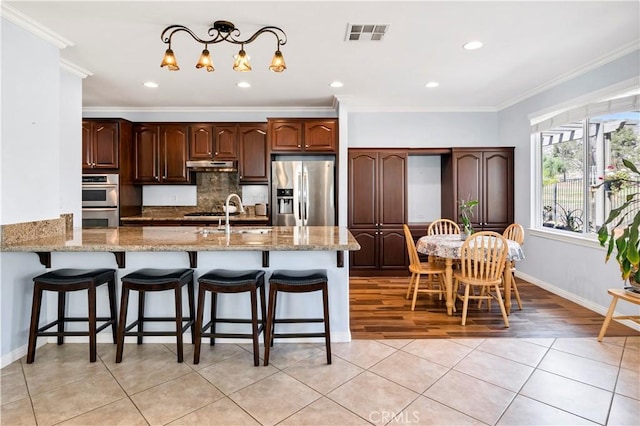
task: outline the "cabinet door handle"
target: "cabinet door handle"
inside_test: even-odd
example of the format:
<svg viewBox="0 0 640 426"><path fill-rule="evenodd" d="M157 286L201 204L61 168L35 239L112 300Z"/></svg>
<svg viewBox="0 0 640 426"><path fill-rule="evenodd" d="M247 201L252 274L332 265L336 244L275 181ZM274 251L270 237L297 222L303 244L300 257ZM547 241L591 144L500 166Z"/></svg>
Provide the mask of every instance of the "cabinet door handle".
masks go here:
<svg viewBox="0 0 640 426"><path fill-rule="evenodd" d="M307 144L305 144L305 147L307 148L310 146Z"/></svg>

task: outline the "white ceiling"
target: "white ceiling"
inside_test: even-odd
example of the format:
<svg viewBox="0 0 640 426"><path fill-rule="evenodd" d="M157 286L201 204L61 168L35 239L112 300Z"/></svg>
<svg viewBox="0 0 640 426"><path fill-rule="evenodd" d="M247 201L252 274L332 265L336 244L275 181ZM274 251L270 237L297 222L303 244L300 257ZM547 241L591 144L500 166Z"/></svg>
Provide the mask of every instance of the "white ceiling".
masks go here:
<svg viewBox="0 0 640 426"><path fill-rule="evenodd" d="M85 108L113 107L131 109L168 108L331 108L336 95L357 109L404 110L493 110L502 108L554 84L640 47L640 1L538 1L532 2L438 1L232 1L196 2L174 1L3 1L3 16L16 22L30 19L74 43L60 51L63 59L93 74L83 80L83 104ZM182 70L173 73L159 66L166 46L159 38L163 28L173 24L185 24L203 39L214 20L231 20L246 38L263 25L282 27L289 40L281 49L289 69L277 74L267 69L276 44L272 35L266 33L244 48L252 59L253 72L239 73L231 69L238 47L227 42L209 46L217 70L213 73L194 67L202 47L185 32L174 35L172 46ZM345 42L348 23L391 24L385 37L381 42ZM465 42L476 39L484 42L484 48L470 52L461 48ZM160 84L158 89L147 89L142 84L148 80ZM250 90L235 87L240 80L252 83ZM345 85L337 90L328 86L336 79ZM429 80L441 83L436 89L424 88Z"/></svg>

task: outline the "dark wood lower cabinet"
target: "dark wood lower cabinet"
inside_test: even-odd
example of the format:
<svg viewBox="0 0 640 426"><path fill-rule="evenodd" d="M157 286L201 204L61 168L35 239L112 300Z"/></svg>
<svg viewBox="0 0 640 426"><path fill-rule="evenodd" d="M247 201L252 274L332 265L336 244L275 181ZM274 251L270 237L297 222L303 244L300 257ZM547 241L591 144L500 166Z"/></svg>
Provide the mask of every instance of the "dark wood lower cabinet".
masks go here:
<svg viewBox="0 0 640 426"><path fill-rule="evenodd" d="M355 276L384 275L407 275L408 258L403 230L399 229L380 230L376 229L352 229L351 232L362 248L358 251L354 251L350 252L350 275Z"/></svg>

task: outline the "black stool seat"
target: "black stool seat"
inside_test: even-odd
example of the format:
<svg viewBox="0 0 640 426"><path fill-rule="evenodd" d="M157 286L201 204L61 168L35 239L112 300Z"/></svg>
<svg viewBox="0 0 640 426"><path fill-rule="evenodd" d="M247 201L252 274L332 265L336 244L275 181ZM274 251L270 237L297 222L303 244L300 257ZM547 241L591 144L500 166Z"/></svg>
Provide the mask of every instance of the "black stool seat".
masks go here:
<svg viewBox="0 0 640 426"><path fill-rule="evenodd" d="M274 343L274 338L325 337L327 363L331 364L330 332L328 294L328 280L326 270L275 270L269 280L269 305L267 317L267 326L265 340L265 351L264 366L268 365L270 348ZM314 291L322 291L323 301L323 318L276 318L277 292L302 293ZM275 333L275 324L286 323L317 323L324 322L324 332L286 333Z"/></svg>
<svg viewBox="0 0 640 426"><path fill-rule="evenodd" d="M264 285L264 270L249 270L241 271L221 269L215 269L206 273L199 278L198 305L195 329L194 365L199 363L201 344L202 337L210 337L210 345L215 345L215 337L242 338L249 338L253 339L254 363L255 367L259 365L259 335L265 327L266 315L266 299ZM217 293L240 293L242 292L250 292L251 304L251 318L217 318ZM231 323L252 324L252 333L234 333L216 332L216 323ZM211 292L212 297L211 304L211 320L203 326L204 304L207 292ZM258 320L257 309L257 292L258 288L260 292L261 316ZM208 328L212 331L207 332Z"/></svg>
<svg viewBox="0 0 640 426"><path fill-rule="evenodd" d="M121 363L124 346L124 340L126 336L137 336L137 343L142 344L144 336L176 336L177 342L177 362L183 362L183 335L186 330L191 328L193 343L195 317L195 297L193 273L193 269L166 269L144 268L130 273L121 278L122 284L122 289L120 319L117 336L116 363ZM164 291L173 289L175 296L175 317L148 317L144 316L145 296L146 291ZM126 326L129 294L130 290L138 291L138 318L130 324ZM176 326L175 331L144 331L144 322L175 322ZM189 309L189 316L182 316L182 288L187 285ZM138 331L129 331L136 327Z"/></svg>
<svg viewBox="0 0 640 426"><path fill-rule="evenodd" d="M47 272L33 278L34 284L34 289L27 358L29 364L34 362L37 336L58 336L57 345L63 345L65 336L89 336L90 362L96 362L96 334L111 325L114 343L116 342L117 319L116 308L115 269L75 269L67 268ZM66 303L66 292L88 289L88 317L65 317ZM43 291L53 291L58 293L58 314L57 319L39 328L39 321ZM110 317L96 317L96 288L104 283L108 284ZM88 331L65 331L65 324L70 322L88 322ZM57 325L57 332L46 331ZM96 322L105 322L98 327Z"/></svg>

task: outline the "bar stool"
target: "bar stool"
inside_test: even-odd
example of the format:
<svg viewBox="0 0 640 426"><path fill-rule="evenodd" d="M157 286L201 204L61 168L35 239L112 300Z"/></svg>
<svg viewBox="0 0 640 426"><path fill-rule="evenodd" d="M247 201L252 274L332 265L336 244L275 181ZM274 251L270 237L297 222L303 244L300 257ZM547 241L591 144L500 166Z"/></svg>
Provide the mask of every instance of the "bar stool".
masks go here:
<svg viewBox="0 0 640 426"><path fill-rule="evenodd" d="M236 271L221 269L214 269L199 277L198 304L194 338L195 342L194 355L194 364L199 364L202 337L209 337L211 346L215 345L215 337L244 338L251 338L253 342L254 365L259 366L259 334L263 331L266 320L266 303L264 283L264 271L258 270ZM217 299L218 293L240 293L242 292L250 292L251 306L251 319L241 318L217 318ZM252 333L224 333L216 332L216 323L232 323L251 324ZM211 292L211 320L203 326L204 304L207 292ZM260 292L261 317L258 321L257 308L257 292L258 288ZM211 332L205 332L210 328Z"/></svg>
<svg viewBox="0 0 640 426"><path fill-rule="evenodd" d="M28 345L27 361L28 365L34 362L37 336L57 336L57 344L61 346L64 342L64 336L89 336L90 362L96 362L96 334L111 325L114 343L116 342L117 317L116 310L115 269L59 269L42 274L33 278L34 284L34 289ZM88 290L88 317L65 317L66 299L66 292ZM56 320L38 328L41 308L42 296L44 290L58 292L58 315ZM108 285L110 317L96 317L96 288L104 283ZM65 325L69 322L88 322L88 331L65 331ZM45 331L57 325L57 332L49 332ZM105 323L97 326L97 321Z"/></svg>
<svg viewBox="0 0 640 426"><path fill-rule="evenodd" d="M328 278L325 270L294 271L288 270L275 270L269 280L269 304L267 318L267 326L265 340L265 349L264 366L268 365L270 349L274 342L274 338L325 337L327 363L331 365L330 334L328 292ZM324 317L320 318L276 318L277 292L302 293L312 292L314 291L322 291ZM324 332L288 333L275 334L275 324L288 323L317 323L324 322Z"/></svg>
<svg viewBox="0 0 640 426"><path fill-rule="evenodd" d="M137 344L142 344L144 336L177 336L177 362L183 362L183 334L187 329L191 328L193 344L195 303L193 269L161 269L145 268L133 272L121 278L122 284L122 289L120 319L117 336L117 342L116 363L120 363L122 359L125 336L137 336ZM173 290L175 294L175 317L144 317L145 292L150 291L164 291ZM126 325L129 291L131 290L138 291L138 318L130 324ZM144 322L175 322L176 326L175 331L144 331ZM184 317L182 313L182 288L187 285L189 308L189 317ZM136 326L138 331L129 331Z"/></svg>

